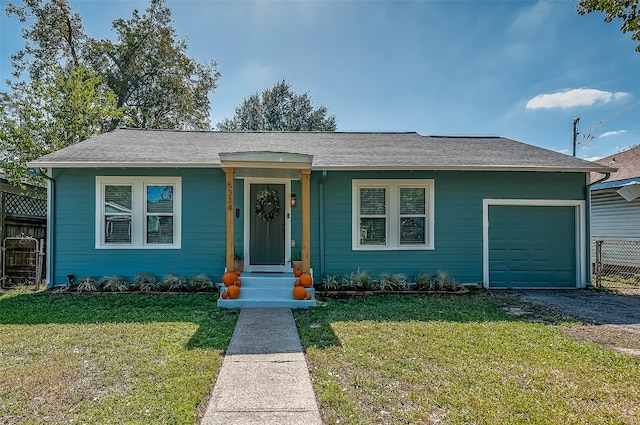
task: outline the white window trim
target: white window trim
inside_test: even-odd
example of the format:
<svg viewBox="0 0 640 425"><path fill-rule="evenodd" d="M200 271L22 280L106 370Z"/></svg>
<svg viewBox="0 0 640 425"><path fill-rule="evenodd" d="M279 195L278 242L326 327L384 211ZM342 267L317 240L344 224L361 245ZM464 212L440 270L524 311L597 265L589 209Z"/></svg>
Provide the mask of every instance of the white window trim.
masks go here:
<svg viewBox="0 0 640 425"><path fill-rule="evenodd" d="M352 249L362 251L415 250L434 250L434 235L434 199L435 185L433 179L390 179L386 180L364 179L353 179L352 184ZM427 205L425 229L427 233L424 245L400 245L400 231L399 188L414 187L425 188ZM386 188L385 196L387 204L386 213L386 245L360 245L360 188Z"/></svg>
<svg viewBox="0 0 640 425"><path fill-rule="evenodd" d="M96 190L95 239L95 249L181 249L181 213L182 209L181 188L181 177L155 177L133 176L129 177L121 176L96 176ZM146 189L147 185L170 185L174 186L173 239L173 244L146 244ZM102 227L104 220L104 194L106 185L132 185L132 221L131 226L132 238L131 243L105 243L105 235Z"/></svg>

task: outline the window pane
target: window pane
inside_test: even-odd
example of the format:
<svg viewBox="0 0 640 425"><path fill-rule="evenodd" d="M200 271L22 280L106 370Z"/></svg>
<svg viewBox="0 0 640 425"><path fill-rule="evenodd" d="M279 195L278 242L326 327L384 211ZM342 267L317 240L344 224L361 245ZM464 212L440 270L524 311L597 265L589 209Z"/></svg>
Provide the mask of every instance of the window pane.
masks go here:
<svg viewBox="0 0 640 425"><path fill-rule="evenodd" d="M132 187L129 185L105 185L105 213L130 213L132 206Z"/></svg>
<svg viewBox="0 0 640 425"><path fill-rule="evenodd" d="M400 214L405 215L425 215L425 188L400 188Z"/></svg>
<svg viewBox="0 0 640 425"><path fill-rule="evenodd" d="M174 187L169 185L162 185L158 186L147 186L147 213L173 213L173 209Z"/></svg>
<svg viewBox="0 0 640 425"><path fill-rule="evenodd" d="M413 217L411 218L401 218L400 233L400 244L425 244L425 217Z"/></svg>
<svg viewBox="0 0 640 425"><path fill-rule="evenodd" d="M131 215L105 215L105 243L131 243Z"/></svg>
<svg viewBox="0 0 640 425"><path fill-rule="evenodd" d="M385 188L360 188L360 215L386 215L386 207Z"/></svg>
<svg viewBox="0 0 640 425"><path fill-rule="evenodd" d="M173 216L147 216L147 244L173 244Z"/></svg>
<svg viewBox="0 0 640 425"><path fill-rule="evenodd" d="M386 245L386 218L361 218L360 223L360 245Z"/></svg>

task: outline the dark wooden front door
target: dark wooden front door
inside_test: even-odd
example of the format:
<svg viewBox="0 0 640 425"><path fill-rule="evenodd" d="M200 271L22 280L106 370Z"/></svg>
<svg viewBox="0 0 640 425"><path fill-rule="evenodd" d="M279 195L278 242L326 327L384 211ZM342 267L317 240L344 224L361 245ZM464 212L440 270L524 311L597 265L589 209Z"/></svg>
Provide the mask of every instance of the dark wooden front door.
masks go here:
<svg viewBox="0 0 640 425"><path fill-rule="evenodd" d="M250 212L251 216L250 223L250 261L251 265L282 265L285 261L285 216L286 212L285 205L285 193L286 189L284 184L250 184ZM266 190L271 191L276 194L280 208L277 214L271 220L266 220L256 212L256 204L258 195L261 190ZM266 205L261 209L267 214L273 211L273 205Z"/></svg>

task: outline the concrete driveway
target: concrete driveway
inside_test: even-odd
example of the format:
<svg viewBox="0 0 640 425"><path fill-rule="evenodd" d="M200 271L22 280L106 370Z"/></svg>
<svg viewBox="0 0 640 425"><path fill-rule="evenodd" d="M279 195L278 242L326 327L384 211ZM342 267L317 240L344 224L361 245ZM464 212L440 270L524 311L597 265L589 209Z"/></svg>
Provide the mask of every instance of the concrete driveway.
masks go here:
<svg viewBox="0 0 640 425"><path fill-rule="evenodd" d="M514 291L523 301L550 308L564 315L576 318L584 322L602 325L612 325L640 335L640 297L590 290L518 290Z"/></svg>

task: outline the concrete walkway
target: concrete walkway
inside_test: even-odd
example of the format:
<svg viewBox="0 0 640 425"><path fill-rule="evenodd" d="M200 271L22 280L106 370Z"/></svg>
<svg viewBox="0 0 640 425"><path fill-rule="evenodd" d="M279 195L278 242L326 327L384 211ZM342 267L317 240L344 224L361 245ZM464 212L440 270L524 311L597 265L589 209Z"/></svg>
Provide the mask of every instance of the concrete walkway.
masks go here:
<svg viewBox="0 0 640 425"><path fill-rule="evenodd" d="M268 424L287 425L321 425L322 423L291 308L275 308L267 309L257 308L255 309L242 309L207 408L200 425Z"/></svg>

